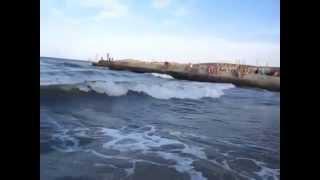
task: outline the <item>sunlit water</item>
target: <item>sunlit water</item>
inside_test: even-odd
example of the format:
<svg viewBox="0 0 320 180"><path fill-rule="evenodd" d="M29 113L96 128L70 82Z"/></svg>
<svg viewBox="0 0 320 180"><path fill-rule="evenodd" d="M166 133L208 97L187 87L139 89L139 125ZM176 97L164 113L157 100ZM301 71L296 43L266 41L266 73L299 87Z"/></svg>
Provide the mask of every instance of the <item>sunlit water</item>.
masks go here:
<svg viewBox="0 0 320 180"><path fill-rule="evenodd" d="M280 173L280 94L264 90L239 88L231 84L205 83L177 80L167 75L145 73L141 74L123 71L114 71L99 67L94 67L88 62L40 58L41 69L40 88L41 95L40 104L41 117L40 130L40 138L41 180L117 180L121 179L132 180L151 180L190 179L195 180L214 179L279 179Z"/></svg>

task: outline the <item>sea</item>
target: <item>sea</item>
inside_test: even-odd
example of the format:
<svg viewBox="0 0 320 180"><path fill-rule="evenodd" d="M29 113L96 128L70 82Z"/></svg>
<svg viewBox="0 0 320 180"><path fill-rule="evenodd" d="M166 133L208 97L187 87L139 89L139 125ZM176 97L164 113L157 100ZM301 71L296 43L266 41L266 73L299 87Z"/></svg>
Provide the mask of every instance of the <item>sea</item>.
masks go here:
<svg viewBox="0 0 320 180"><path fill-rule="evenodd" d="M261 180L280 180L280 93L261 89L237 87L233 84L221 83L210 83L181 80L177 80L167 74L145 73L137 73L125 71L116 71L103 67L92 66L91 62L74 60L40 57L40 180L242 180L246 179Z"/></svg>

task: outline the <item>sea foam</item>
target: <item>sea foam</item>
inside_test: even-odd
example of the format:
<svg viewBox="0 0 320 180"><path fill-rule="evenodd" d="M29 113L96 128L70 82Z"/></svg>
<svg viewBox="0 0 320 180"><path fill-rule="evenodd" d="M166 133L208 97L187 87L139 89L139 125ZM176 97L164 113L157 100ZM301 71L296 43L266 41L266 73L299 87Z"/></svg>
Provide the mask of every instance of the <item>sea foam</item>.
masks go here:
<svg viewBox="0 0 320 180"><path fill-rule="evenodd" d="M157 77L167 79L175 79L173 77L167 74L153 73L151 73L151 75Z"/></svg>
<svg viewBox="0 0 320 180"><path fill-rule="evenodd" d="M94 91L98 93L102 93L111 96L119 96L126 95L130 91L141 93L145 94L158 99L169 99L173 98L184 99L198 99L206 97L218 98L224 94L224 90L226 90L235 87L231 84L214 84L194 82L181 82L177 81L156 83L151 84L133 83L117 83L110 81L97 81L95 82L88 82L76 85L78 89L85 92Z"/></svg>
<svg viewBox="0 0 320 180"><path fill-rule="evenodd" d="M195 159L207 159L205 152L200 147L188 145L178 140L172 139L167 138L156 135L156 130L154 126L147 126L143 127L144 131L125 132L117 129L104 128L103 127L101 131L105 136L112 137L112 140L105 143L103 145L104 148L117 150L123 153L138 152L145 154L151 153L155 153L159 156L165 159L175 161L175 165L170 165L174 168L179 172L184 173L188 173L192 180L206 180L206 178L202 176L201 172L195 170L192 164ZM179 144L184 146L181 148L175 149L175 152L172 152L161 149L164 145L169 145L171 144ZM179 153L188 154L193 157L185 157Z"/></svg>

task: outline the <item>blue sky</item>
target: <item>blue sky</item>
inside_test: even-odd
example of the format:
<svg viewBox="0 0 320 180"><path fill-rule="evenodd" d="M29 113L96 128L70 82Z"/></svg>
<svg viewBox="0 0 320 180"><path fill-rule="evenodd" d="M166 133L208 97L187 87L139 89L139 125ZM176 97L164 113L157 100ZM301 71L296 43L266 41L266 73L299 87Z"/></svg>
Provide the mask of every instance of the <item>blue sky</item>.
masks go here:
<svg viewBox="0 0 320 180"><path fill-rule="evenodd" d="M169 60L179 62L238 62L256 65L269 65L280 66L280 0L41 0L40 34L41 56L50 56L82 59L86 60L93 59L96 55L100 56L108 51L116 58L132 58L148 60Z"/></svg>

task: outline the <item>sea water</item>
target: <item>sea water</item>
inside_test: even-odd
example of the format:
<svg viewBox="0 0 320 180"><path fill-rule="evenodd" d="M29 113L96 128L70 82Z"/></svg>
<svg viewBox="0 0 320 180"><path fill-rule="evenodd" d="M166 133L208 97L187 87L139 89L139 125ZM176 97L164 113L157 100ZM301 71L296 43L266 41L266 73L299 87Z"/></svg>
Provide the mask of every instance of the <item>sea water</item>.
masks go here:
<svg viewBox="0 0 320 180"><path fill-rule="evenodd" d="M195 82L175 79L169 75L152 73L136 73L124 71L114 71L104 67L93 67L90 62L48 58L40 58L40 175L42 180L167 180L183 179L187 180L246 179L277 180L280 176L280 93L257 89L236 87L232 84Z"/></svg>

